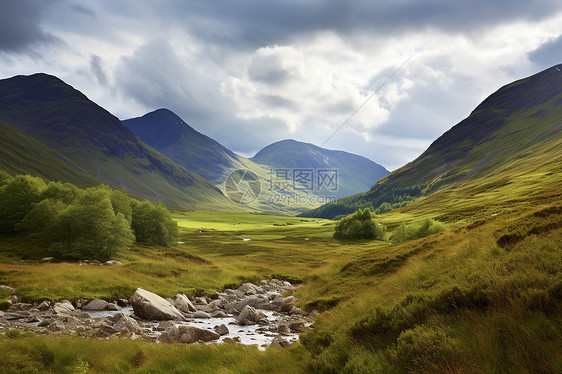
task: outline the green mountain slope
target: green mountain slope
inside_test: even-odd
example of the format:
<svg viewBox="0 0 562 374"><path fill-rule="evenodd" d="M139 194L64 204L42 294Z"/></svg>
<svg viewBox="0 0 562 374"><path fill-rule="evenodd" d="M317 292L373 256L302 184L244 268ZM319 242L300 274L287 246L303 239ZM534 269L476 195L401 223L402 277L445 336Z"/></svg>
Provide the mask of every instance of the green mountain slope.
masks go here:
<svg viewBox="0 0 562 374"><path fill-rule="evenodd" d="M319 170L337 170L338 189L332 193L337 197L348 196L364 190L389 173L384 167L364 157L342 151L329 150L310 144L289 139L274 143L260 150L251 160L254 162L274 168L281 168L294 169L305 168Z"/></svg>
<svg viewBox="0 0 562 374"><path fill-rule="evenodd" d="M492 188L496 185L509 184L516 178L528 175L540 167L559 161L561 153L559 145L562 138L562 65L558 65L534 75L504 86L485 100L465 119L438 138L421 156L376 183L368 192L349 197L308 212L303 215L329 218L350 213L358 207L376 207L384 202L392 203L409 196L425 197L440 191L447 191L454 187L462 188L472 186L475 190ZM495 185L486 186L486 177L494 177ZM501 174L503 179L497 179Z"/></svg>
<svg viewBox="0 0 562 374"><path fill-rule="evenodd" d="M28 174L42 177L48 180L61 181L69 182L82 187L96 185L100 183L61 154L49 148L23 132L9 123L0 120L0 170L10 175L23 174Z"/></svg>
<svg viewBox="0 0 562 374"><path fill-rule="evenodd" d="M102 182L125 189L137 195L154 200L161 200L167 204L196 209L236 209L215 186L199 176L181 167L144 144L114 116L88 99L85 95L55 77L45 74L36 74L29 76L18 76L0 81L0 118L14 125L43 144L59 153L72 162L83 172Z"/></svg>

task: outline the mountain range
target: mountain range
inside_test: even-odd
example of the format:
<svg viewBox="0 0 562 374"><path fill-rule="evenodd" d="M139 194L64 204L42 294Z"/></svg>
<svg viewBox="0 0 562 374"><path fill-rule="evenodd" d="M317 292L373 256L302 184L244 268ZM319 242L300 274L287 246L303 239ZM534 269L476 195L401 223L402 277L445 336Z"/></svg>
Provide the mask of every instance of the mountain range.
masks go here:
<svg viewBox="0 0 562 374"><path fill-rule="evenodd" d="M303 216L330 218L351 213L360 207L376 208L382 203L394 203L410 199L421 201L431 196L431 201L438 199L454 189L470 194L481 194L532 176L541 169L559 165L562 152L562 65L557 65L529 77L516 81L501 88L486 99L466 118L434 141L426 151L413 161L391 173L374 184L367 192L354 195L303 213ZM557 171L548 169L549 175Z"/></svg>
<svg viewBox="0 0 562 374"><path fill-rule="evenodd" d="M201 134L168 109L160 109L140 117L122 121L58 78L47 74L40 73L0 80L0 128L2 135L0 142L0 170L9 174L26 173L64 182L70 182L83 187L104 183L127 190L135 195L153 200L160 200L170 206L189 209L274 211L289 213L299 212L318 206L318 197L327 191L307 189L279 191L276 201L271 201L272 191L267 191L274 169L329 169L338 171L337 188L329 191L335 197L342 197L365 190L388 172L381 166L365 158L340 151L332 151L292 140L277 142L263 149L252 160L239 156L209 137ZM249 170L261 181L262 191L254 203L245 205L235 204L227 198L225 180L235 170ZM287 175L284 185L293 183L292 175Z"/></svg>

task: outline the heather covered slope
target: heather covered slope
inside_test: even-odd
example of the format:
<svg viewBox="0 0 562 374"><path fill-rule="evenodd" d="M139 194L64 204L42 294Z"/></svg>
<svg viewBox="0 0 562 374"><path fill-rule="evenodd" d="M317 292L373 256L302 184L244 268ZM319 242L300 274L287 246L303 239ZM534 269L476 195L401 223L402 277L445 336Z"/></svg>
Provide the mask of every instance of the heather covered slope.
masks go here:
<svg viewBox="0 0 562 374"><path fill-rule="evenodd" d="M424 197L440 191L446 191L456 187L460 188L489 189L494 186L485 187L487 177L495 179L502 174L503 180L494 183L507 184L512 183L514 179L531 176L537 168L556 162L560 156L560 144L562 137L562 65L558 65L527 78L512 83L503 87L486 99L465 119L438 138L421 156L379 181L367 192L346 198L306 213L304 215L330 218L342 214L347 214L358 207L377 207L383 202L394 203L414 197Z"/></svg>
<svg viewBox="0 0 562 374"><path fill-rule="evenodd" d="M18 76L0 81L0 119L9 122L39 142L59 153L76 165L77 169L101 182L125 189L139 196L155 200L161 200L168 204L188 208L198 208L231 210L235 208L216 187L199 176L183 168L152 149L143 143L114 116L90 100L80 92L57 78L46 74L35 74L30 76Z"/></svg>

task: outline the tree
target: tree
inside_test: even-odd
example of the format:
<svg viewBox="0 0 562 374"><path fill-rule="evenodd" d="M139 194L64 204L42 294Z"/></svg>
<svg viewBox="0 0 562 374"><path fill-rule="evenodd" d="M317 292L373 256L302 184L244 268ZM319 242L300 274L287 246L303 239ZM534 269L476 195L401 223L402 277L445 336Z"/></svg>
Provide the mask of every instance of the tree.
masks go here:
<svg viewBox="0 0 562 374"><path fill-rule="evenodd" d="M42 179L25 175L19 175L5 181L0 188L0 233L13 233L15 230L15 225L21 221L31 210L34 204L41 200L41 192L47 187Z"/></svg>
<svg viewBox="0 0 562 374"><path fill-rule="evenodd" d="M154 204L148 201L140 202L134 201L133 205L131 226L135 235L137 242L151 243L166 246L171 246L177 242L178 232L177 223L171 217L170 213L162 203Z"/></svg>
<svg viewBox="0 0 562 374"><path fill-rule="evenodd" d="M384 230L376 224L373 219L372 214L369 208L365 208L364 210L359 209L351 215L344 218L336 225L334 233L334 238L339 239L377 239L382 240L384 237Z"/></svg>

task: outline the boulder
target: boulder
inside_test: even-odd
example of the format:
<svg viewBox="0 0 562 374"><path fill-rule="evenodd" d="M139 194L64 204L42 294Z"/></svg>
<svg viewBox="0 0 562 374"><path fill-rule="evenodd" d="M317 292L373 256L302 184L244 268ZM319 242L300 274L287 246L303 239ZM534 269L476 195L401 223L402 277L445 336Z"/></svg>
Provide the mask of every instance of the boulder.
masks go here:
<svg viewBox="0 0 562 374"><path fill-rule="evenodd" d="M13 294L15 293L15 289L9 286L5 285L0 285L0 289L4 289L9 291L12 295Z"/></svg>
<svg viewBox="0 0 562 374"><path fill-rule="evenodd" d="M219 339L220 335L212 331L207 330L191 326L181 325L183 326L175 326L169 330L161 334L160 341L164 342L173 343L177 342L184 343L194 343L200 341L207 342Z"/></svg>
<svg viewBox="0 0 562 374"><path fill-rule="evenodd" d="M106 307L106 310L111 311L117 311L119 310L118 306L114 303L108 303Z"/></svg>
<svg viewBox="0 0 562 374"><path fill-rule="evenodd" d="M224 311L220 310L215 312L214 311L211 315L210 314L211 318L226 318L230 316Z"/></svg>
<svg viewBox="0 0 562 374"><path fill-rule="evenodd" d="M219 327L218 325L214 327L215 332L221 336L226 335L229 333L229 329L228 328L225 324L221 324Z"/></svg>
<svg viewBox="0 0 562 374"><path fill-rule="evenodd" d="M151 320L184 320L184 317L176 307L166 300L158 295L140 288L138 288L135 292L131 299L131 302L135 315L141 318Z"/></svg>
<svg viewBox="0 0 562 374"><path fill-rule="evenodd" d="M183 294L177 294L175 297L174 302L174 306L181 311L187 313L196 311L196 309L187 296Z"/></svg>
<svg viewBox="0 0 562 374"><path fill-rule="evenodd" d="M55 303L53 309L56 314L66 314L75 310L74 306L67 300L63 300L63 301Z"/></svg>
<svg viewBox="0 0 562 374"><path fill-rule="evenodd" d="M290 343L282 337L278 335L272 341L271 345L276 346L278 346L284 348L290 346Z"/></svg>
<svg viewBox="0 0 562 374"><path fill-rule="evenodd" d="M92 300L82 307L82 310L106 310L107 307L109 303L107 301L100 299L95 299L93 300Z"/></svg>
<svg viewBox="0 0 562 374"><path fill-rule="evenodd" d="M136 334L140 334L141 332L140 326L138 325L137 321L120 312L115 315L112 319L114 323L112 327L115 331L120 332L124 331L130 332Z"/></svg>
<svg viewBox="0 0 562 374"><path fill-rule="evenodd" d="M267 319L267 316L262 312L248 305L244 307L244 308L236 318L236 322L240 325L246 325L255 324L262 320Z"/></svg>
<svg viewBox="0 0 562 374"><path fill-rule="evenodd" d="M306 323L303 321L296 321L289 324L289 329L294 333L301 333L307 330Z"/></svg>
<svg viewBox="0 0 562 374"><path fill-rule="evenodd" d="M287 313L291 311L295 305L297 301L296 297L292 296L288 296L282 300L279 310L279 311Z"/></svg>
<svg viewBox="0 0 562 374"><path fill-rule="evenodd" d="M44 300L38 305L37 309L41 311L45 311L50 308L50 303L48 301Z"/></svg>
<svg viewBox="0 0 562 374"><path fill-rule="evenodd" d="M207 319L212 317L207 313L202 311L201 311L197 311L192 314L193 318L205 318Z"/></svg>
<svg viewBox="0 0 562 374"><path fill-rule="evenodd" d="M265 292L262 288L251 283L245 283L239 287L238 290L239 291L243 293L249 295L262 294Z"/></svg>

